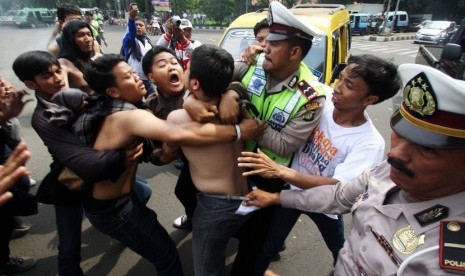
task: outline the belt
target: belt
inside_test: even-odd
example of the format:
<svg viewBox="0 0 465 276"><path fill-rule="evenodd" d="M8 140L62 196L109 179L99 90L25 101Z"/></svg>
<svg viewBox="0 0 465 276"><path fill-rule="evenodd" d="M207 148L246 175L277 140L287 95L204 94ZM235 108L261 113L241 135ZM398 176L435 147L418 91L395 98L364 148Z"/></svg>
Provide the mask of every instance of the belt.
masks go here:
<svg viewBox="0 0 465 276"><path fill-rule="evenodd" d="M216 195L201 193L201 194L205 196L214 198L223 199L230 201L246 201L250 200L250 198L242 196L230 195Z"/></svg>

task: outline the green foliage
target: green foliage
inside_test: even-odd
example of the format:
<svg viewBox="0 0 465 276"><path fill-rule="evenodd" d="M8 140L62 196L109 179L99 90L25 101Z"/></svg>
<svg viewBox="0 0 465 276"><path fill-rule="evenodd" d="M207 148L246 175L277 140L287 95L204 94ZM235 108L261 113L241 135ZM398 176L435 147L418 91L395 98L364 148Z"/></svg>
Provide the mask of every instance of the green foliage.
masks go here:
<svg viewBox="0 0 465 276"><path fill-rule="evenodd" d="M217 24L222 25L232 20L235 8L235 0L203 0L199 2L200 10L207 15L207 17L214 20Z"/></svg>

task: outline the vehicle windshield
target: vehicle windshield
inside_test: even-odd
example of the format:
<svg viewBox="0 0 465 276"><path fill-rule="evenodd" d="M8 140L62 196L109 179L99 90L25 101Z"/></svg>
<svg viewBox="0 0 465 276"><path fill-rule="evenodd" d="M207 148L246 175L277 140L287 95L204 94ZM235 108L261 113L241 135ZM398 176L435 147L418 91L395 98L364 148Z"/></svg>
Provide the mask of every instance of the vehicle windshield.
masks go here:
<svg viewBox="0 0 465 276"><path fill-rule="evenodd" d="M447 21L433 21L426 23L425 28L431 29L435 29L442 30L448 28L450 26L451 22Z"/></svg>
<svg viewBox="0 0 465 276"><path fill-rule="evenodd" d="M236 28L228 31L220 45L220 47L228 51L232 55L235 60L240 60L240 55L250 44L254 44L255 40L254 33L252 28ZM311 48L304 60L304 62L310 69L315 76L321 79L324 77L323 74L325 66L326 48L327 40L326 36L315 39L313 39L313 43Z"/></svg>
<svg viewBox="0 0 465 276"><path fill-rule="evenodd" d="M25 16L27 15L27 11L18 11L16 14L16 16L20 17Z"/></svg>
<svg viewBox="0 0 465 276"><path fill-rule="evenodd" d="M12 16L16 15L18 11L16 10L10 10L8 11L3 15L8 16Z"/></svg>

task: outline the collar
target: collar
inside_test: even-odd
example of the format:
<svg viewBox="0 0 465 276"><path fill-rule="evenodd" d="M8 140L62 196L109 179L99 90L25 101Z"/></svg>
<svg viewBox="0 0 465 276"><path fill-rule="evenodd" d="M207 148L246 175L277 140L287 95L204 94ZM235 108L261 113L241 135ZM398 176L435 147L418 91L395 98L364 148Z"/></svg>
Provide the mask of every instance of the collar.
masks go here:
<svg viewBox="0 0 465 276"><path fill-rule="evenodd" d="M432 200L406 204L395 204L375 206L378 211L388 217L394 219L398 219L402 214L408 222L408 224L412 226L416 234L421 234L439 226L440 221L422 226L419 224L414 215L424 211L437 205L441 205L449 208L449 214L446 218L451 218L456 217L465 213L465 204L463 204L463 198L465 198L465 191L459 193L437 199ZM394 191L399 187L393 187L385 196Z"/></svg>
<svg viewBox="0 0 465 276"><path fill-rule="evenodd" d="M275 93L280 92L286 89L293 90L291 91L296 90L296 85L299 79L300 75L300 68L283 80L278 82L272 78L268 73L267 76L267 85L266 89L267 93Z"/></svg>

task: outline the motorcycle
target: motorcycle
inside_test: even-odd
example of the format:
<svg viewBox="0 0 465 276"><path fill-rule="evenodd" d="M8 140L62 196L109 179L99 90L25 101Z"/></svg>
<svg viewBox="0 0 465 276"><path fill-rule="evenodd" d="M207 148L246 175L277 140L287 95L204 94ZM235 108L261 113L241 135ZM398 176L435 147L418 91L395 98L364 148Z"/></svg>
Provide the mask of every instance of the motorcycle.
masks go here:
<svg viewBox="0 0 465 276"><path fill-rule="evenodd" d="M109 17L108 22L109 25L116 25L116 21L114 17Z"/></svg>
<svg viewBox="0 0 465 276"><path fill-rule="evenodd" d="M160 25L157 19L153 19L151 23L151 31L152 35L160 35L161 33Z"/></svg>

